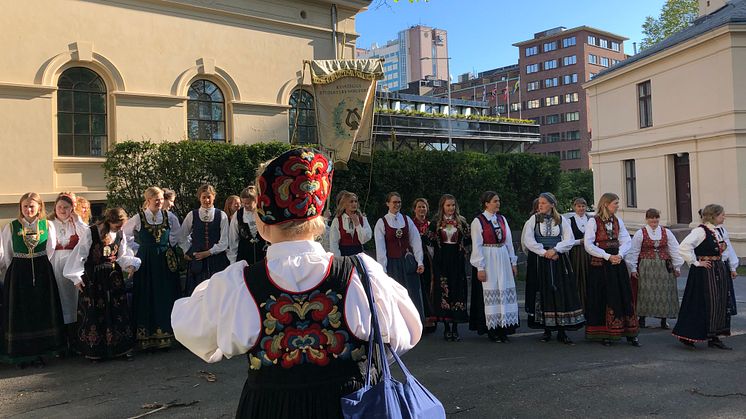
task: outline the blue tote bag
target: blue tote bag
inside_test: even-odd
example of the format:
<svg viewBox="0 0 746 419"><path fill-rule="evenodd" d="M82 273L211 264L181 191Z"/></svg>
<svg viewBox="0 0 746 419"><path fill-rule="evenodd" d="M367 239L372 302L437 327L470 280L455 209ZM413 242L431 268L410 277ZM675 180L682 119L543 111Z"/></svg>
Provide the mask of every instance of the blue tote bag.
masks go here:
<svg viewBox="0 0 746 419"><path fill-rule="evenodd" d="M404 374L404 379L401 383L393 378L386 357L387 349L383 342L370 283L367 273L360 260L356 255L352 259L366 293L371 314L371 321L372 329L369 337L368 352L368 365L364 388L341 398L342 411L345 418L350 419L372 419L376 418L387 419L446 419L445 409L438 399L419 383L406 367L398 355L393 351L389 351ZM381 377L377 384L371 386L371 373L373 365L373 360L376 354L374 348L378 348L379 365Z"/></svg>

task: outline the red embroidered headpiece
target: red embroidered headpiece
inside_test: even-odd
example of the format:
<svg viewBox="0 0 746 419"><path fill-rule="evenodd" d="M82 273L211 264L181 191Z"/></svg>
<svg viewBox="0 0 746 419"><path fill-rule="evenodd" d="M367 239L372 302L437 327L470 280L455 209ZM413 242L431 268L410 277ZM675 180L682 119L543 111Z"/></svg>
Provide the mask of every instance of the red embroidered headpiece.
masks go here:
<svg viewBox="0 0 746 419"><path fill-rule="evenodd" d="M271 161L259 177L257 184L257 213L265 224L278 224L291 221L304 221L322 215L327 198L331 188L333 169L326 157L313 148L300 148L288 151Z"/></svg>

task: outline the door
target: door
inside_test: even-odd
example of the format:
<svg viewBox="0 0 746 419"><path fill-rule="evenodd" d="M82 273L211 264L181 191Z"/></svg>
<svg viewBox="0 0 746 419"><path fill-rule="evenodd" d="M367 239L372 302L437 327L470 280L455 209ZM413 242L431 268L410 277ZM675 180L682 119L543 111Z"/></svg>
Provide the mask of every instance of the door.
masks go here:
<svg viewBox="0 0 746 419"><path fill-rule="evenodd" d="M676 203L677 215L677 224L688 224L692 222L692 209L690 183L690 174L689 153L679 153L674 156L675 180Z"/></svg>

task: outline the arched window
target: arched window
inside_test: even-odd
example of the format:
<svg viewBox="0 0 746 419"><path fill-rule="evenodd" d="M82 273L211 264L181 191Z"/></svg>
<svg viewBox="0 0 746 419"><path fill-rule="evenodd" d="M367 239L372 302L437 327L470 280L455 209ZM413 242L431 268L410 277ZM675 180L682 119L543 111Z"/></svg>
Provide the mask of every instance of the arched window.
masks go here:
<svg viewBox="0 0 746 419"><path fill-rule="evenodd" d="M289 114L289 129L291 142L303 144L317 144L316 129L316 120L314 98L310 93L302 89L297 89L291 94L289 102L290 107ZM296 120L296 114L298 127L297 132L294 131Z"/></svg>
<svg viewBox="0 0 746 419"><path fill-rule="evenodd" d="M106 152L107 138L107 92L105 83L100 76L90 69L82 67L73 67L64 71L58 80L57 105L58 156L102 156Z"/></svg>
<svg viewBox="0 0 746 419"><path fill-rule="evenodd" d="M187 121L188 137L191 140L226 141L225 108L225 100L222 92L216 84L207 80L196 80L190 86L188 90L188 117Z"/></svg>

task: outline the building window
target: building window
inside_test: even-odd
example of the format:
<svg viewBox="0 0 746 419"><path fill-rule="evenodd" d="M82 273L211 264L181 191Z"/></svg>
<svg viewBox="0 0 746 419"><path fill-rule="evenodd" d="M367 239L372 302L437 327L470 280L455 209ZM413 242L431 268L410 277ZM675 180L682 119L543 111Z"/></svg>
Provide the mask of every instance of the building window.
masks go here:
<svg viewBox="0 0 746 419"><path fill-rule="evenodd" d="M611 49L614 51L619 52L620 50L620 43L613 41L611 41Z"/></svg>
<svg viewBox="0 0 746 419"><path fill-rule="evenodd" d="M563 48L565 48L576 45L576 40L575 36L571 36L573 37L564 38L563 41Z"/></svg>
<svg viewBox="0 0 746 419"><path fill-rule="evenodd" d="M589 73L588 80L592 80L597 74L598 73L591 73L593 72Z"/></svg>
<svg viewBox="0 0 746 419"><path fill-rule="evenodd" d="M568 84L572 84L577 83L578 79L577 77L577 73L572 73L574 74L564 75L563 78L563 84L567 85Z"/></svg>
<svg viewBox="0 0 746 419"><path fill-rule="evenodd" d="M557 42L555 41L551 42L548 42L543 44L543 51L546 52L552 51L557 49Z"/></svg>
<svg viewBox="0 0 746 419"><path fill-rule="evenodd" d="M645 128L653 126L652 117L652 107L651 84L650 80L637 85L638 95L639 117L640 128Z"/></svg>
<svg viewBox="0 0 746 419"><path fill-rule="evenodd" d="M569 103L578 102L579 99L578 94L579 93L570 93L564 95L564 101L565 103Z"/></svg>
<svg viewBox="0 0 746 419"><path fill-rule="evenodd" d="M578 121L579 119L579 112L575 111L577 112L569 112L565 114L565 121L567 122Z"/></svg>
<svg viewBox="0 0 746 419"><path fill-rule="evenodd" d="M549 125L556 124L561 122L560 115L558 114L551 114L553 115L548 115L544 117L544 123L545 125Z"/></svg>
<svg viewBox="0 0 746 419"><path fill-rule="evenodd" d="M563 66L567 66L571 65L576 64L577 60L576 54L571 56L568 56L563 58Z"/></svg>
<svg viewBox="0 0 746 419"><path fill-rule="evenodd" d="M587 43L590 45L596 45L596 37L594 36L589 35L587 39L588 41Z"/></svg>
<svg viewBox="0 0 746 419"><path fill-rule="evenodd" d="M107 92L105 83L99 75L89 69L81 67L74 67L64 71L58 80L57 105L58 156L70 156L93 157L103 156L106 151L107 139Z"/></svg>
<svg viewBox="0 0 746 419"><path fill-rule="evenodd" d="M520 111L521 109L521 104L519 103L511 103L510 107L511 109L511 111Z"/></svg>
<svg viewBox="0 0 746 419"><path fill-rule="evenodd" d="M546 135L545 134L543 141L545 143L550 143L559 142L560 140L560 134L558 133L551 133Z"/></svg>
<svg viewBox="0 0 746 419"><path fill-rule="evenodd" d="M565 160L575 160L580 159L580 152L579 148L574 150L567 150L565 154Z"/></svg>
<svg viewBox="0 0 746 419"><path fill-rule="evenodd" d="M291 94L289 102L290 107L289 112L289 130L291 143L308 144L313 144L317 143L315 105L313 95L307 91L302 89L297 89ZM407 104L401 103L401 109L406 110ZM294 130L296 120L297 118L297 130Z"/></svg>
<svg viewBox="0 0 746 419"><path fill-rule="evenodd" d="M531 74L539 71L539 64L538 63L536 64L527 65L526 67L526 73Z"/></svg>
<svg viewBox="0 0 746 419"><path fill-rule="evenodd" d="M599 45L600 47L608 49L608 40L604 39L599 39Z"/></svg>
<svg viewBox="0 0 746 419"><path fill-rule="evenodd" d="M590 54L589 53L588 60L589 64L597 64L598 62L598 58L596 55Z"/></svg>
<svg viewBox="0 0 746 419"><path fill-rule="evenodd" d="M557 77L553 77L555 78L549 78L544 80L544 82L545 88L549 88L558 86L559 85L559 81Z"/></svg>
<svg viewBox="0 0 746 419"><path fill-rule="evenodd" d="M580 140L580 131L576 130L572 131L569 131L564 133L564 140L569 141Z"/></svg>
<svg viewBox="0 0 746 419"><path fill-rule="evenodd" d="M609 58L605 57L601 57L600 60L600 62L601 66L605 67L609 67Z"/></svg>
<svg viewBox="0 0 746 419"><path fill-rule="evenodd" d="M527 82L527 91L531 91L538 90L540 87L540 82L538 81Z"/></svg>
<svg viewBox="0 0 746 419"><path fill-rule="evenodd" d="M612 66L617 65L620 61L616 59L611 59L611 64Z"/></svg>
<svg viewBox="0 0 746 419"><path fill-rule="evenodd" d="M527 101L527 109L536 109L540 107L540 100L538 99L533 99L535 100L531 100Z"/></svg>
<svg viewBox="0 0 746 419"><path fill-rule="evenodd" d="M556 151L554 152L548 152L547 155L551 157L557 157L559 160L561 157L561 153L560 151Z"/></svg>
<svg viewBox="0 0 746 419"><path fill-rule="evenodd" d="M530 47L527 47L525 50L525 56L527 57L532 56L538 54L538 46L534 46Z"/></svg>
<svg viewBox="0 0 746 419"><path fill-rule="evenodd" d="M544 62L544 64L543 69L546 70L554 69L558 67L558 63L556 59L552 59L554 60L549 60Z"/></svg>
<svg viewBox="0 0 746 419"><path fill-rule="evenodd" d="M624 163L625 176L626 188L626 199L627 207L633 208L637 208L636 195L636 181L635 164L635 160L625 160Z"/></svg>
<svg viewBox="0 0 746 419"><path fill-rule="evenodd" d="M188 138L191 140L198 140L217 141L224 142L226 139L225 128L225 110L224 97L217 85L210 81L206 80L196 80L190 86L188 90L187 113L187 124Z"/></svg>
<svg viewBox="0 0 746 419"><path fill-rule="evenodd" d="M559 96L553 96L549 97L546 97L545 100L545 106L551 106L558 105L559 103Z"/></svg>

